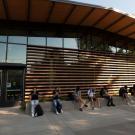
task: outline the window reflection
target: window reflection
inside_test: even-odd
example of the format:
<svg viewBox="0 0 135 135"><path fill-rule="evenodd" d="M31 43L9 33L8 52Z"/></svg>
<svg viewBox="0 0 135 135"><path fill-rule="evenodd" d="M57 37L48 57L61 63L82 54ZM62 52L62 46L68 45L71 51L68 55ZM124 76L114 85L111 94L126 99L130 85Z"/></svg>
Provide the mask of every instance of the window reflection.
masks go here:
<svg viewBox="0 0 135 135"><path fill-rule="evenodd" d="M116 53L117 52L117 48L113 46L109 46L112 53Z"/></svg>
<svg viewBox="0 0 135 135"><path fill-rule="evenodd" d="M0 36L0 42L7 42L7 36Z"/></svg>
<svg viewBox="0 0 135 135"><path fill-rule="evenodd" d="M4 43L0 43L0 62L5 62L6 54L6 44Z"/></svg>
<svg viewBox="0 0 135 135"><path fill-rule="evenodd" d="M34 45L45 46L45 45L54 47L58 47L63 48L61 47L72 49L78 49L78 46L80 46L80 49L96 51L101 51L114 53L123 54L130 54L134 55L135 54L133 50L122 48L122 46L118 47L115 46L117 46L116 43L109 41L103 40L103 38L94 35L94 36L89 35L88 37L72 38L67 38L49 37L28 37L28 44L30 45ZM28 45L27 44L27 36L11 36L1 35L0 38L0 62L5 62L6 60L6 51L8 56L7 62L20 63L26 63L26 47L24 44ZM6 50L6 49L7 37L8 39L8 44L9 42L8 50ZM80 42L80 45L79 44Z"/></svg>
<svg viewBox="0 0 135 135"><path fill-rule="evenodd" d="M64 48L67 48L78 49L77 38L64 38Z"/></svg>
<svg viewBox="0 0 135 135"><path fill-rule="evenodd" d="M9 44L8 47L8 49L7 62L12 63L21 63L25 64L26 62L26 46L24 45L19 45Z"/></svg>
<svg viewBox="0 0 135 135"><path fill-rule="evenodd" d="M9 36L8 38L8 42L13 43L27 44L27 37L21 36Z"/></svg>
<svg viewBox="0 0 135 135"><path fill-rule="evenodd" d="M46 44L45 39L44 37L28 37L28 44L30 45L34 45L45 46L45 42Z"/></svg>
<svg viewBox="0 0 135 135"><path fill-rule="evenodd" d="M117 53L122 54L126 54L127 52L127 50L122 48L117 47Z"/></svg>
<svg viewBox="0 0 135 135"><path fill-rule="evenodd" d="M49 37L51 38L47 38L47 46L60 47L62 47L62 38L55 38Z"/></svg>

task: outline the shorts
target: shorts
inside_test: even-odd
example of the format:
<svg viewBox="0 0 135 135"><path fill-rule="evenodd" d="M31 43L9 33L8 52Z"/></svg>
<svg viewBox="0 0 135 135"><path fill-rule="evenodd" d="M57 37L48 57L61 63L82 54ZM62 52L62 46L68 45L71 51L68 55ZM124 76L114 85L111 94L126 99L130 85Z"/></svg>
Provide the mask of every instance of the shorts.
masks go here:
<svg viewBox="0 0 135 135"><path fill-rule="evenodd" d="M127 94L129 93L123 93L123 98L127 98Z"/></svg>
<svg viewBox="0 0 135 135"><path fill-rule="evenodd" d="M89 97L88 95L88 100L91 101L96 101L96 98L94 97Z"/></svg>

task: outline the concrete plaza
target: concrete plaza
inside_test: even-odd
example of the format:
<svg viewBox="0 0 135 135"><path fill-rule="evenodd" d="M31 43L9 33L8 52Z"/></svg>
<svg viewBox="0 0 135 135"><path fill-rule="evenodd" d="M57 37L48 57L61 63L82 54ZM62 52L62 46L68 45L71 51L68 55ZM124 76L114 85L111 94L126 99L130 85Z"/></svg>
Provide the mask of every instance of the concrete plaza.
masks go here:
<svg viewBox="0 0 135 135"><path fill-rule="evenodd" d="M120 105L122 106L110 107L102 107L101 109L97 109L93 110L89 109L82 112L81 112L77 110L70 111L66 111L62 114L57 115L51 112L47 112L42 116L34 118L28 115L22 113L18 108L19 107L4 108L0 108L0 135L91 135L89 134L96 135L134 135L135 133L135 106L133 105Z"/></svg>

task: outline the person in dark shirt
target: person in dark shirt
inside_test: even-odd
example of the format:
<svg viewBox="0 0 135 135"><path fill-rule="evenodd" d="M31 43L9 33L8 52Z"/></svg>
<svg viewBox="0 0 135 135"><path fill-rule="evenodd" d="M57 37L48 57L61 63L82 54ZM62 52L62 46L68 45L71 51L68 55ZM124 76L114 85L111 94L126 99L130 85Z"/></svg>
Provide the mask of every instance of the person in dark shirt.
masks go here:
<svg viewBox="0 0 135 135"><path fill-rule="evenodd" d="M125 102L128 103L128 89L127 91L128 88L126 84L124 87L120 88L121 94L121 98L122 96L123 100L127 101ZM119 91L119 93L120 93L120 92Z"/></svg>
<svg viewBox="0 0 135 135"><path fill-rule="evenodd" d="M39 103L38 97L38 93L36 88L34 88L31 94L31 113L32 117L35 117L35 109L36 105L40 104Z"/></svg>
<svg viewBox="0 0 135 135"><path fill-rule="evenodd" d="M109 95L108 91L105 85L102 89L101 87L100 96L102 97L106 99L107 99L107 106L115 106L114 102L113 104L113 99L111 95Z"/></svg>
<svg viewBox="0 0 135 135"><path fill-rule="evenodd" d="M53 93L53 106L56 114L59 114L60 112L63 113L61 100L60 99L60 90L57 88L56 87Z"/></svg>
<svg viewBox="0 0 135 135"><path fill-rule="evenodd" d="M128 91L127 90L128 88L126 84L123 89L123 97L127 98L126 97L128 96Z"/></svg>

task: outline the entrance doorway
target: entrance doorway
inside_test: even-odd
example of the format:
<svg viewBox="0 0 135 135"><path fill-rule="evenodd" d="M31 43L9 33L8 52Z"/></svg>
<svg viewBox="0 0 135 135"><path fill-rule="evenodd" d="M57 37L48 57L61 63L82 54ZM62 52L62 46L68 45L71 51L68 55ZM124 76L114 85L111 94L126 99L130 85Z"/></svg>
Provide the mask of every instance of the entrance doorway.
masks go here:
<svg viewBox="0 0 135 135"><path fill-rule="evenodd" d="M23 96L23 70L7 70L7 76L6 89L7 101L12 102L22 100Z"/></svg>
<svg viewBox="0 0 135 135"><path fill-rule="evenodd" d="M24 83L24 69L16 69L10 68L12 69L4 69L0 70L0 105L3 106L11 106L13 105L18 101L23 99Z"/></svg>
<svg viewBox="0 0 135 135"><path fill-rule="evenodd" d="M2 70L0 70L0 101L2 97L2 92L1 94L2 88Z"/></svg>

